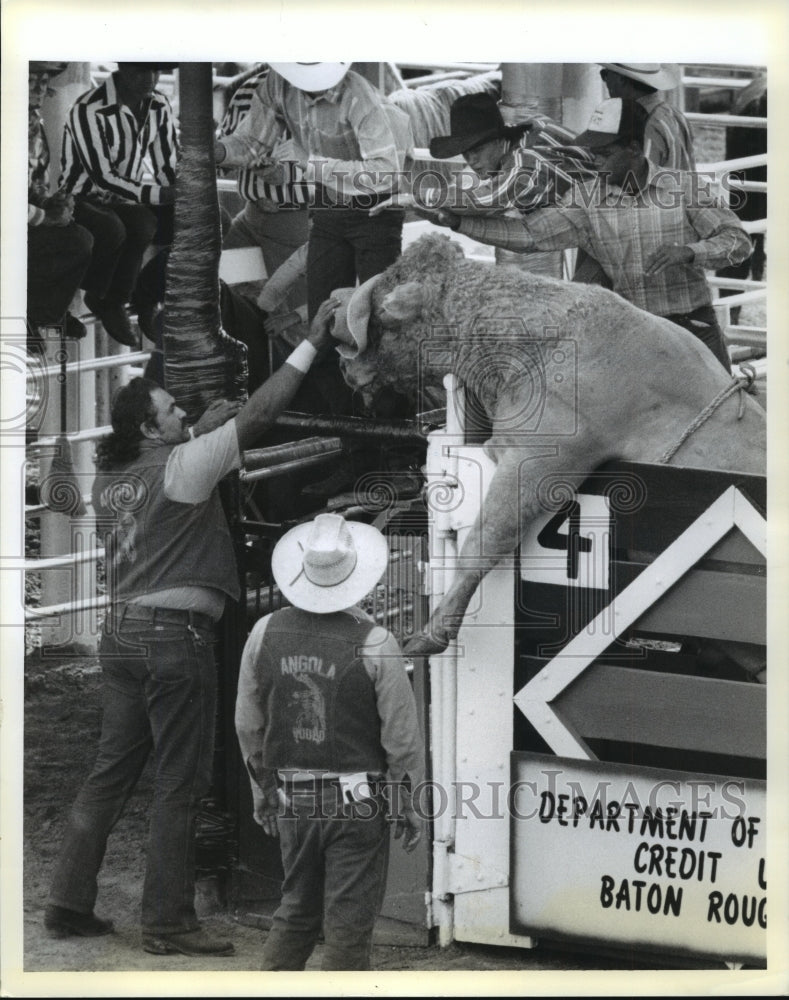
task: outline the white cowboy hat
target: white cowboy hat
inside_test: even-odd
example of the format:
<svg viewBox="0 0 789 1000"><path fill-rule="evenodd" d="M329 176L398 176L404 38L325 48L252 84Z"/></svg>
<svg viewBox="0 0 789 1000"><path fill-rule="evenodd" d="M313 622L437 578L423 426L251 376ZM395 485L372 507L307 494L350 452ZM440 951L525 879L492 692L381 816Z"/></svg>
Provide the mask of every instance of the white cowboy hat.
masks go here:
<svg viewBox="0 0 789 1000"><path fill-rule="evenodd" d="M388 563L389 551L387 540L377 528L363 523L347 521L339 514L319 514L313 521L295 526L279 540L272 553L272 573L284 597L294 606L306 611L327 614L351 607L368 594L379 581Z"/></svg>
<svg viewBox="0 0 789 1000"><path fill-rule="evenodd" d="M641 82L658 90L668 90L675 89L681 83L681 72L679 66L672 64L643 64L601 63L603 67L625 77Z"/></svg>
<svg viewBox="0 0 789 1000"><path fill-rule="evenodd" d="M313 92L323 91L332 88L341 81L351 66L351 62L306 62L278 63L274 62L269 64L271 69L278 73L294 86L304 91Z"/></svg>
<svg viewBox="0 0 789 1000"><path fill-rule="evenodd" d="M331 295L340 299L343 306L335 312L332 336L341 343L335 348L341 356L347 359L352 359L363 353L367 346L367 328L372 308L372 299L374 288L383 276L379 272L358 287L336 289Z"/></svg>

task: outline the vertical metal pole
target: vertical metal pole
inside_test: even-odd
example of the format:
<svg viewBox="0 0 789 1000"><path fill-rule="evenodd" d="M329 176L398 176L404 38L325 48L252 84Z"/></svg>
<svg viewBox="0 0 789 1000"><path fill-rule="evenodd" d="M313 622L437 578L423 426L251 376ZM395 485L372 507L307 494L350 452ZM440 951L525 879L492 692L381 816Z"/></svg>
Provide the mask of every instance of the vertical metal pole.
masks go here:
<svg viewBox="0 0 789 1000"><path fill-rule="evenodd" d="M94 518L90 509L84 517L73 517L61 512L42 512L40 523L40 554L42 558L82 551L96 547ZM41 575L41 605L46 606L85 600L96 595L96 561L91 560L74 565L43 571ZM98 641L97 615L95 610L60 613L52 622L41 627L42 646L73 646L90 653L95 652ZM95 394L93 378L81 378L78 373L67 377L66 431L95 427ZM95 473L93 458L94 441L72 445L72 462L76 481L81 492L88 493ZM60 406L60 386L57 376L51 378L48 405L42 421L42 436L58 435L61 429ZM87 360L94 357L93 335L90 330L82 342L66 341L69 361L76 360L78 350L80 359ZM60 341L53 337L47 341L47 365L58 365L60 358ZM50 453L41 457L40 480L49 474L54 455Z"/></svg>

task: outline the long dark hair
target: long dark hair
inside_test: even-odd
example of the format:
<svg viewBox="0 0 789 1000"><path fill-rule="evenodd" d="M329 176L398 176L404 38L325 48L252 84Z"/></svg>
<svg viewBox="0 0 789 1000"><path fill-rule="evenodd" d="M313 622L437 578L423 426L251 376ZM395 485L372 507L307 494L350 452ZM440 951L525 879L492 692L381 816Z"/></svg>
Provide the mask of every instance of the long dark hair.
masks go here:
<svg viewBox="0 0 789 1000"><path fill-rule="evenodd" d="M139 456L141 443L144 437L140 428L140 424L155 422L156 410L152 396L153 390L161 388L155 381L141 377L136 377L118 391L112 403L112 433L97 444L96 455L96 466L102 470L112 469L130 462Z"/></svg>

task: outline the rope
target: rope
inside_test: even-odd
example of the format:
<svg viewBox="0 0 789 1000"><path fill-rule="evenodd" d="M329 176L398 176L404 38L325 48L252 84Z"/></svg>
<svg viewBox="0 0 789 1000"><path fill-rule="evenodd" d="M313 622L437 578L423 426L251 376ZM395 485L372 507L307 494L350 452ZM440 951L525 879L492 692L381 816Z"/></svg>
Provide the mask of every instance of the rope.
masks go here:
<svg viewBox="0 0 789 1000"><path fill-rule="evenodd" d="M742 419L745 404L743 392L752 392L756 376L756 372L752 365L741 364L740 368L743 373L740 377L732 377L732 382L711 401L692 422L673 446L667 450L659 460L659 464L667 464L689 437L702 425L706 422L725 400L735 393L739 392L738 420Z"/></svg>

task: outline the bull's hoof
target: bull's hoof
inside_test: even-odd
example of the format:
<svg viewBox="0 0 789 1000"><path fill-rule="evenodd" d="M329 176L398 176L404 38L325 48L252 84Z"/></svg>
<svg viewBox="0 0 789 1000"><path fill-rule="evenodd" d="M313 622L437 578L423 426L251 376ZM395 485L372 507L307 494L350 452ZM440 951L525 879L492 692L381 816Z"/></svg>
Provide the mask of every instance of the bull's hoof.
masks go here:
<svg viewBox="0 0 789 1000"><path fill-rule="evenodd" d="M426 657L443 652L447 647L449 643L449 638L445 636L438 636L428 632L424 632L413 637L406 642L404 648L404 654L410 657Z"/></svg>

